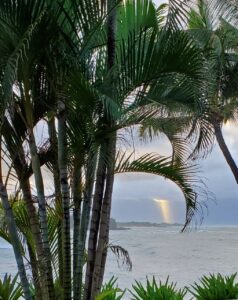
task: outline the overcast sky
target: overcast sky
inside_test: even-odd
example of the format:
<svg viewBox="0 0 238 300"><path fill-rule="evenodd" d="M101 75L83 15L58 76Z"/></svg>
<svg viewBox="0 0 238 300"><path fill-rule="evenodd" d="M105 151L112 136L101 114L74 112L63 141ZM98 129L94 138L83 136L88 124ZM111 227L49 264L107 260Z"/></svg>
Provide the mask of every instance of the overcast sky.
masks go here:
<svg viewBox="0 0 238 300"><path fill-rule="evenodd" d="M168 200L168 206L171 222L183 222L185 214L185 206L183 196L179 189L173 183L153 175L131 174L116 175L113 197L112 216L118 220L123 221L135 220L136 221L141 221L162 222L167 220L161 206L155 199L163 199ZM208 210L204 209L204 219L203 224L238 224L238 187L228 166L219 148L215 146L211 154L205 159L199 162L202 170L202 176L209 190L214 193L216 200L206 203ZM237 128L233 125L226 125L223 129L225 139L234 158L238 165L238 147ZM159 154L170 154L170 148L169 144L165 139L161 139L143 147L143 152L156 152ZM161 3L165 1L156 0L155 3Z"/></svg>
<svg viewBox="0 0 238 300"><path fill-rule="evenodd" d="M169 181L154 175L136 174L123 174L116 175L113 196L112 213L112 217L119 221L139 221L162 222L166 221L183 223L185 215L185 204L183 196L177 186ZM204 208L204 219L203 224L228 224L226 225L238 224L238 187L228 166L219 148L215 146L211 154L204 160L198 162L201 167L202 173L200 174L207 185L208 190L214 193L216 200L207 202L208 211ZM140 153L157 153L161 155L171 155L171 146L164 137L150 144L144 145L140 145ZM225 139L234 159L238 163L238 147L237 128L233 125L226 125L223 129ZM205 200L200 198L201 202ZM161 199L166 201L157 201Z"/></svg>
<svg viewBox="0 0 238 300"><path fill-rule="evenodd" d="M168 200L171 222L184 222L185 206L183 196L177 186L169 181L153 175L133 174L121 174L116 176L113 197L112 216L118 220L123 221L133 220L138 221L162 222L166 220L160 205L155 199L163 199ZM216 200L207 202L208 210L204 209L204 224L238 224L238 187L232 174L226 163L224 158L219 148L215 146L211 154L205 159L198 162L202 171L201 175L207 186L209 191L214 193ZM230 150L237 163L238 163L238 148L237 129L234 125L226 125L223 129L225 139ZM155 140L152 144L148 144L141 147L141 152L156 152L159 154L165 155L170 153L170 146L164 137L159 140ZM199 199L202 201L206 199Z"/></svg>

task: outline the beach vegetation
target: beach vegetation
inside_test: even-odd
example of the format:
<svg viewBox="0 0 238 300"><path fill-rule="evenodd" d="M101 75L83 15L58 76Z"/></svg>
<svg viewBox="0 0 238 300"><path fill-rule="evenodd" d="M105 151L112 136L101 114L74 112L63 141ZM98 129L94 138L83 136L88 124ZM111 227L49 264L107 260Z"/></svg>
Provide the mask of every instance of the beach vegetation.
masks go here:
<svg viewBox="0 0 238 300"><path fill-rule="evenodd" d="M3 279L4 280L0 279L0 299L3 300L17 300L22 299L23 294L23 290L21 285L18 281L18 275L17 275L13 278L12 279L11 275L5 274L5 275Z"/></svg>
<svg viewBox="0 0 238 300"><path fill-rule="evenodd" d="M104 284L98 296L96 296L95 300L122 300L124 295L126 291L125 289L124 291L118 288L117 283L116 285L117 279L113 277L108 281L108 282Z"/></svg>
<svg viewBox="0 0 238 300"><path fill-rule="evenodd" d="M208 276L203 276L201 279L199 283L194 283L191 288L189 288L190 293L194 296L195 299L200 300L216 300L233 299L237 299L238 297L238 284L236 281L236 273L229 276L223 276L220 274L211 274Z"/></svg>
<svg viewBox="0 0 238 300"><path fill-rule="evenodd" d="M136 281L136 284L133 285L133 290L131 291L132 297L133 300L153 300L151 299L158 300L170 299L173 300L183 300L187 292L186 289L178 289L176 288L176 284L172 282L170 284L169 279L169 277L163 284L160 280L158 284L153 276L153 278L151 281L147 278L145 287L141 282Z"/></svg>
<svg viewBox="0 0 238 300"><path fill-rule="evenodd" d="M32 290L26 265L29 261L35 300L54 300L59 298L58 290L64 300L90 300L95 298L102 288L108 249L128 255L121 247L109 246L109 227L114 179L117 174L136 172L161 176L175 183L183 193L186 206L184 230L202 206L199 197L205 202L209 197L209 193L199 176L198 168L194 163L195 153L207 149L214 136L214 131L221 129L225 116L214 124L210 119L225 100L232 99L235 94L233 87L224 89L224 74L235 82L236 60L232 38L221 52L220 42L227 34L219 35L228 25L224 25L210 35L211 28L205 28L208 46L200 45L203 41L196 34L195 26L203 21L201 16L190 10L187 1L182 5L176 0L170 0L170 5L163 4L157 9L151 0L122 1L74 0L57 1L53 0L0 0L0 7L0 157L1 236L12 245L25 300L33 300ZM159 134L166 135L172 147L172 155L167 157L156 153L138 154L139 142L135 147L134 136L147 143ZM134 287L135 297L157 294L182 296L184 291L177 291L175 285L168 282L157 285L154 279L144 287L138 281ZM104 296L120 299L124 293L115 288L113 279L103 290ZM196 136L196 148L191 141ZM127 143L134 149L128 150Z"/></svg>

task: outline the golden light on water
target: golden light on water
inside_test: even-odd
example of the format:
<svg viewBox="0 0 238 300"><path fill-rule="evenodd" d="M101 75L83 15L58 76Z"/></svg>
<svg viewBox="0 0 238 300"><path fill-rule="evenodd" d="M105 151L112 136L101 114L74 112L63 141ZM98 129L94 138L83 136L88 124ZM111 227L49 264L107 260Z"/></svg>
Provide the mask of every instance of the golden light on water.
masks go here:
<svg viewBox="0 0 238 300"><path fill-rule="evenodd" d="M161 213L162 213L163 221L167 223L172 223L172 214L170 204L168 200L160 199L155 199L157 198L153 199L156 203L158 203Z"/></svg>

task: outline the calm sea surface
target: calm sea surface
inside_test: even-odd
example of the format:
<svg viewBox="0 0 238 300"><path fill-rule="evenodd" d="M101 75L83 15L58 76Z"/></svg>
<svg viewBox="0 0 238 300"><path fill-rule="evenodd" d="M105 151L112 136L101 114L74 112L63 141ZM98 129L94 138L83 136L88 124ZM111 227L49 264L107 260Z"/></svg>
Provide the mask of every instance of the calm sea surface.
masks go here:
<svg viewBox="0 0 238 300"><path fill-rule="evenodd" d="M132 228L128 230L110 232L110 242L115 245L119 245L127 249L130 255L133 265L132 271L128 272L127 268L116 258L114 254L109 253L106 269L106 280L110 279L113 275L118 278L118 285L122 288L129 288L134 280L145 281L147 275L150 279L153 275L159 280L164 280L169 276L171 281L176 281L179 287L184 285L188 285L199 279L204 274L214 273L231 274L238 271L238 262L237 258L238 248L238 227L211 227L203 228L199 230L181 234L178 227L157 228ZM12 249L4 241L0 240L0 276L2 277L7 272L12 274L16 274L16 269L14 257ZM124 299L130 299L129 294Z"/></svg>

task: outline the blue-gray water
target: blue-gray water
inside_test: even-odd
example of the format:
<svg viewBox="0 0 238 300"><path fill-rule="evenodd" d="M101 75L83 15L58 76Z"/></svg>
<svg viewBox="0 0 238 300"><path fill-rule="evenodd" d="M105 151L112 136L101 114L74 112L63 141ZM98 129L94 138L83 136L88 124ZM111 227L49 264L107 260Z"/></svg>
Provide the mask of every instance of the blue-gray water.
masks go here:
<svg viewBox="0 0 238 300"><path fill-rule="evenodd" d="M171 280L178 282L178 286L188 285L199 279L204 274L215 273L230 274L238 271L238 262L237 258L238 248L238 227L209 227L187 233L181 234L178 227L169 227L165 228L133 228L129 230L115 231L110 231L110 242L116 245L120 245L129 251L133 266L132 271L128 272L125 267L118 267L118 262L116 257L111 253L109 253L106 271L106 281L114 275L118 278L118 283L121 288L129 288L135 279L145 282L146 276L150 277L154 276L158 279L165 280L169 274ZM0 276L2 277L6 272L15 274L16 268L14 257L12 250L6 243L0 240ZM125 299L129 299L128 295Z"/></svg>

